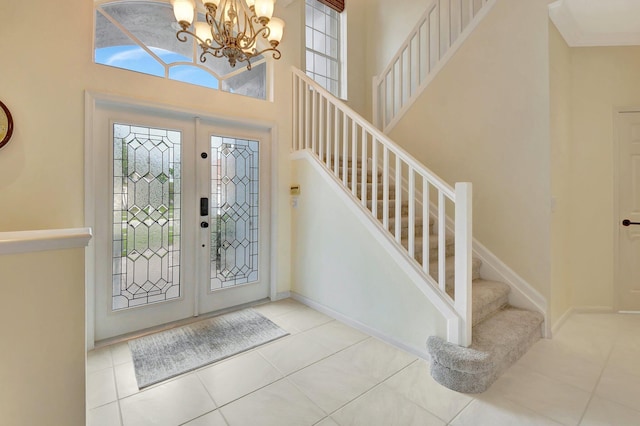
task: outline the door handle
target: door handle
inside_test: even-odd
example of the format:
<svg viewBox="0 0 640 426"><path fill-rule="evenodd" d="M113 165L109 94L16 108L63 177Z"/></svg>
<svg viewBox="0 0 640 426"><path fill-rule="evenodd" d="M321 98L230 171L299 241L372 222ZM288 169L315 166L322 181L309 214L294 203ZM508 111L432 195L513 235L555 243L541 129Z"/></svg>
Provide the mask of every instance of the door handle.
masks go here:
<svg viewBox="0 0 640 426"><path fill-rule="evenodd" d="M208 206L209 199L205 197L201 198L200 199L200 216L207 216L208 214L209 207Z"/></svg>
<svg viewBox="0 0 640 426"><path fill-rule="evenodd" d="M624 219L622 222L622 225L625 226L636 225L640 225L640 222L633 222L628 219Z"/></svg>

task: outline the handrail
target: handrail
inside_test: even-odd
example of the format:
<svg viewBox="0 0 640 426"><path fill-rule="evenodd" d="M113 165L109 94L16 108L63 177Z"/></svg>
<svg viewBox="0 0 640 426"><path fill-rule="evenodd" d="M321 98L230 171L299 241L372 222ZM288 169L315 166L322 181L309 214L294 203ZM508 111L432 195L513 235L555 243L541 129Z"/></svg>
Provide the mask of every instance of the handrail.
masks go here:
<svg viewBox="0 0 640 426"><path fill-rule="evenodd" d="M373 78L373 121L377 127L388 133L433 79L439 71L454 54L477 25L493 6L497 0L433 0L429 5L387 66L378 76Z"/></svg>
<svg viewBox="0 0 640 426"><path fill-rule="evenodd" d="M418 170L426 176L432 181L437 183L442 190L446 192L447 196L454 198L455 194L454 188L443 180L421 163L405 150L394 142L385 134L377 128L371 125L371 123L346 104L340 102L340 109L362 127L366 127L368 131L378 139L386 141L394 151L406 159L411 166ZM298 68L292 67L293 73L299 78L309 85L313 86L313 89L328 99L335 98L332 94L314 81Z"/></svg>
<svg viewBox="0 0 640 426"><path fill-rule="evenodd" d="M362 207L368 211L382 229L407 256L412 259L426 281L448 305L455 316L455 330L449 329L447 338L450 342L467 346L471 344L471 205L471 183L457 183L453 188L357 113L316 83L300 70L293 67L293 128L292 151L308 150L323 164ZM451 260L447 247L451 245L446 233L447 212L455 212L454 226L455 234L454 250L455 258L453 286L447 282L447 265ZM436 226L437 250L432 254L430 225L432 217Z"/></svg>

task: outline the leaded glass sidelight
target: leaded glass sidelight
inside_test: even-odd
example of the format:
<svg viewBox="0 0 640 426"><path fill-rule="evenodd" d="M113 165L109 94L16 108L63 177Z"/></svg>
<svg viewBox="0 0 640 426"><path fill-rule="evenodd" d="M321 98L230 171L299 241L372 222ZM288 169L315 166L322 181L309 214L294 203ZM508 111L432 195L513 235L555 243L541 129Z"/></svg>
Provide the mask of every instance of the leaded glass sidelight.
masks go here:
<svg viewBox="0 0 640 426"><path fill-rule="evenodd" d="M120 124L113 125L113 279L112 310L120 310L175 299L181 296L180 277L180 159L181 133L176 131Z"/></svg>
<svg viewBox="0 0 640 426"><path fill-rule="evenodd" d="M259 143L254 141L214 136L211 139L211 201L211 291L257 281L258 275L259 175Z"/></svg>

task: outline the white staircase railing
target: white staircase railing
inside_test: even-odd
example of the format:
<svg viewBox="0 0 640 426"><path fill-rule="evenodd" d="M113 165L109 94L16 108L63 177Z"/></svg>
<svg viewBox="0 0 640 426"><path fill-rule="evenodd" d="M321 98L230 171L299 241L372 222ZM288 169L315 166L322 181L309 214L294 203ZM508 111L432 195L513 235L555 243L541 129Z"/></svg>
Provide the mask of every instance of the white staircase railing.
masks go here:
<svg viewBox="0 0 640 426"><path fill-rule="evenodd" d="M293 68L293 128L292 151L310 150L342 184L382 228L413 261L427 282L448 306L444 308L454 312L459 320L455 326L449 328L447 337L450 342L465 346L471 345L472 213L472 188L470 183L456 183L455 189L434 174L357 113L314 82L301 71ZM455 249L454 281L453 286L447 283L447 262L452 262L446 251L446 217L454 217ZM437 230L437 255L430 259L430 221L432 217ZM422 241L420 252L416 253L416 238ZM402 224L403 209L408 216L408 223ZM434 301L434 306L439 309L439 301ZM403 228L408 228L404 236Z"/></svg>
<svg viewBox="0 0 640 426"><path fill-rule="evenodd" d="M427 86L496 2L496 0L433 0L385 70L378 76L373 78L373 119L376 126L387 134L419 95Z"/></svg>

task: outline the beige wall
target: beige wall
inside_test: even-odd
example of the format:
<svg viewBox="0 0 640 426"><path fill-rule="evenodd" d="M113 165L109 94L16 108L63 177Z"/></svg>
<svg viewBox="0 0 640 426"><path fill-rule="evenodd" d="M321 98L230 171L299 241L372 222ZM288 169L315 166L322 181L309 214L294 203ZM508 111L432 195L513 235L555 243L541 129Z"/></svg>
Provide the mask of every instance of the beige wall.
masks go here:
<svg viewBox="0 0 640 426"><path fill-rule="evenodd" d="M572 210L571 171L572 146L571 141L571 106L572 99L571 82L571 50L554 25L550 21L549 26L550 86L550 119L551 141L551 192L553 201L551 219L551 282L550 313L551 324L555 324L560 317L572 307L573 281L571 273L571 247L570 249Z"/></svg>
<svg viewBox="0 0 640 426"><path fill-rule="evenodd" d="M0 356L0 424L20 426L43 425L67 425L80 426L85 424L85 391L84 285L83 248L15 255L0 255L0 334L3 340Z"/></svg>
<svg viewBox="0 0 640 426"><path fill-rule="evenodd" d="M571 247L574 289L573 302L574 306L593 306L610 308L614 306L614 235L618 218L614 216L613 196L614 192L613 167L614 144L613 140L614 126L614 109L624 107L640 107L640 47L622 47L571 48L572 80L572 148L571 189L572 194Z"/></svg>
<svg viewBox="0 0 640 426"><path fill-rule="evenodd" d="M368 4L369 0L350 0L346 2L345 14L347 25L347 46L348 54L346 59L348 84L346 101L348 105L369 120L370 106L370 101L367 100L367 94L370 90L370 80L364 79L363 76L366 72L366 54L369 41L366 34L362 29L366 27Z"/></svg>
<svg viewBox="0 0 640 426"><path fill-rule="evenodd" d="M390 134L393 139L451 184L458 181L471 181L474 185L474 233L476 238L548 299L550 295L550 179L548 14L546 1L498 0L494 7ZM404 1L397 1L394 7L404 11ZM414 3L407 0L408 9ZM415 21L406 15L407 22Z"/></svg>

